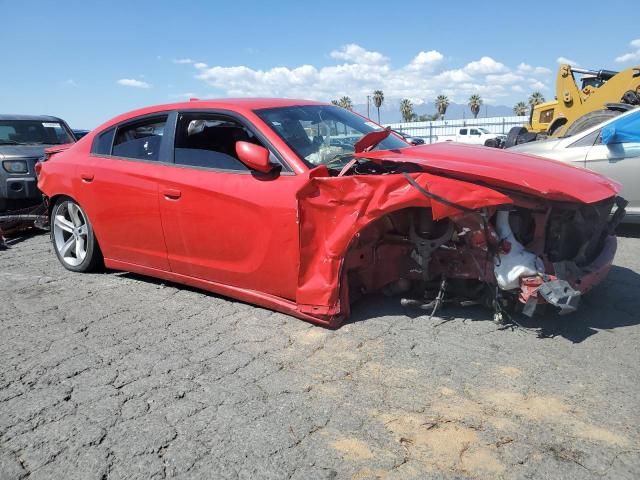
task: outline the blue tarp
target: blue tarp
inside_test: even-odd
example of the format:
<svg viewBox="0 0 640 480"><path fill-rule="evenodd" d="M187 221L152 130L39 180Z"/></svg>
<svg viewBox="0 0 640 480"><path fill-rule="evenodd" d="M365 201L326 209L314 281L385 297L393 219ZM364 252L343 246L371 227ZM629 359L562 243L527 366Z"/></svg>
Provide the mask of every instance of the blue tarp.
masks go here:
<svg viewBox="0 0 640 480"><path fill-rule="evenodd" d="M603 145L622 143L640 143L640 109L636 109L633 113L618 119L603 127L601 136Z"/></svg>

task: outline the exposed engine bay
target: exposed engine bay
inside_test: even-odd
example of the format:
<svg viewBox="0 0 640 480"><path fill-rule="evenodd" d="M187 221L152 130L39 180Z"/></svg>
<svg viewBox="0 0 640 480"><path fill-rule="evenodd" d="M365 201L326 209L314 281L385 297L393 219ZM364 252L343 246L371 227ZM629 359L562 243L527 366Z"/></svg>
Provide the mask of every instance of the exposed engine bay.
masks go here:
<svg viewBox="0 0 640 480"><path fill-rule="evenodd" d="M529 316L549 304L563 314L575 311L581 296L602 280L608 270L599 265L615 251L616 241L613 230L624 214L625 201L619 197L613 197L591 204L551 201L517 192L501 191L513 200L513 204L474 210L433 194L414 182L407 173L421 169L413 164L374 162L357 158L341 168L330 171L332 175L404 175L408 183L433 201L459 207L457 214L437 220L433 219L431 208L406 208L384 215L365 227L350 246L344 261L343 273L348 281L349 303L355 302L364 295L379 292L392 296L400 296L402 305L424 309L432 315L445 304L469 305L480 304L493 309L496 321L504 322L512 311L520 311ZM610 214L615 204L617 211L610 220Z"/></svg>

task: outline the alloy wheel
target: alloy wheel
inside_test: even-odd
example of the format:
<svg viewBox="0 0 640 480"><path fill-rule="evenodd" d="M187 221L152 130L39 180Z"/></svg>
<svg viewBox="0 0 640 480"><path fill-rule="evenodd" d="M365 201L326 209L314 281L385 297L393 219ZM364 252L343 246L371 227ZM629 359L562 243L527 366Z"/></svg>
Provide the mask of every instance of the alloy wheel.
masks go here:
<svg viewBox="0 0 640 480"><path fill-rule="evenodd" d="M80 207L72 201L68 200L57 205L54 212L52 226L55 246L60 257L67 265L74 267L79 266L85 259L87 255L89 227L87 221L86 216Z"/></svg>

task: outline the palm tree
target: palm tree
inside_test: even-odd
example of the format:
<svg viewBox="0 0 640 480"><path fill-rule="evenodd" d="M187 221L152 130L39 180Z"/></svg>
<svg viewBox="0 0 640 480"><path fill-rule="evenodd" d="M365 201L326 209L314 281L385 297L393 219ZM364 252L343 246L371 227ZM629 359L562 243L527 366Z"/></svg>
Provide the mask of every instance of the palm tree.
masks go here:
<svg viewBox="0 0 640 480"><path fill-rule="evenodd" d="M338 106L340 106L340 102L338 100L334 99L332 101L331 99L331 104Z"/></svg>
<svg viewBox="0 0 640 480"><path fill-rule="evenodd" d="M526 103L522 101L519 101L513 108L514 114L518 116L522 116L526 115L528 108Z"/></svg>
<svg viewBox="0 0 640 480"><path fill-rule="evenodd" d="M413 119L414 115L412 102L410 100L405 98L400 103L400 111L404 122L409 122Z"/></svg>
<svg viewBox="0 0 640 480"><path fill-rule="evenodd" d="M545 99L543 95L538 91L536 91L531 94L528 101L530 106L535 106L545 102Z"/></svg>
<svg viewBox="0 0 640 480"><path fill-rule="evenodd" d="M375 106L377 109L377 113L378 123L380 123L380 108L382 105L384 101L384 95L383 91L379 90L375 90L373 93L373 102Z"/></svg>
<svg viewBox="0 0 640 480"><path fill-rule="evenodd" d="M480 95L476 94L474 94L469 97L468 105L475 119L478 115L479 114L481 105L483 104L483 100L481 99Z"/></svg>
<svg viewBox="0 0 640 480"><path fill-rule="evenodd" d="M435 103L435 104L438 114L443 118L450 103L448 97L444 95L440 95L436 98Z"/></svg>
<svg viewBox="0 0 640 480"><path fill-rule="evenodd" d="M348 110L352 110L353 106L353 103L349 96L342 96L338 102L338 105Z"/></svg>

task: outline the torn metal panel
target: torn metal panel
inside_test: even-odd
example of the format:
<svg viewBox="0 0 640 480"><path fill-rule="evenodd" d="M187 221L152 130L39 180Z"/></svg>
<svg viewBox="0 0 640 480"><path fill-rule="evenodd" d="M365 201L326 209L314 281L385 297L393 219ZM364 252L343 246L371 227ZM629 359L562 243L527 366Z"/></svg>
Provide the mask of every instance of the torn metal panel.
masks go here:
<svg viewBox="0 0 640 480"><path fill-rule="evenodd" d="M300 225L300 268L299 283L296 300L302 311L323 311L328 314L339 311L338 290L341 264L351 242L366 225L393 211L413 207L431 208L434 221L462 213L457 208L432 200L413 187L400 175L375 175L365 176L356 175L343 177L312 177L307 187L298 193ZM415 173L410 176L421 186L439 197L455 199L455 203L469 209L479 209L492 206L510 204L511 198L487 187L424 173Z"/></svg>

